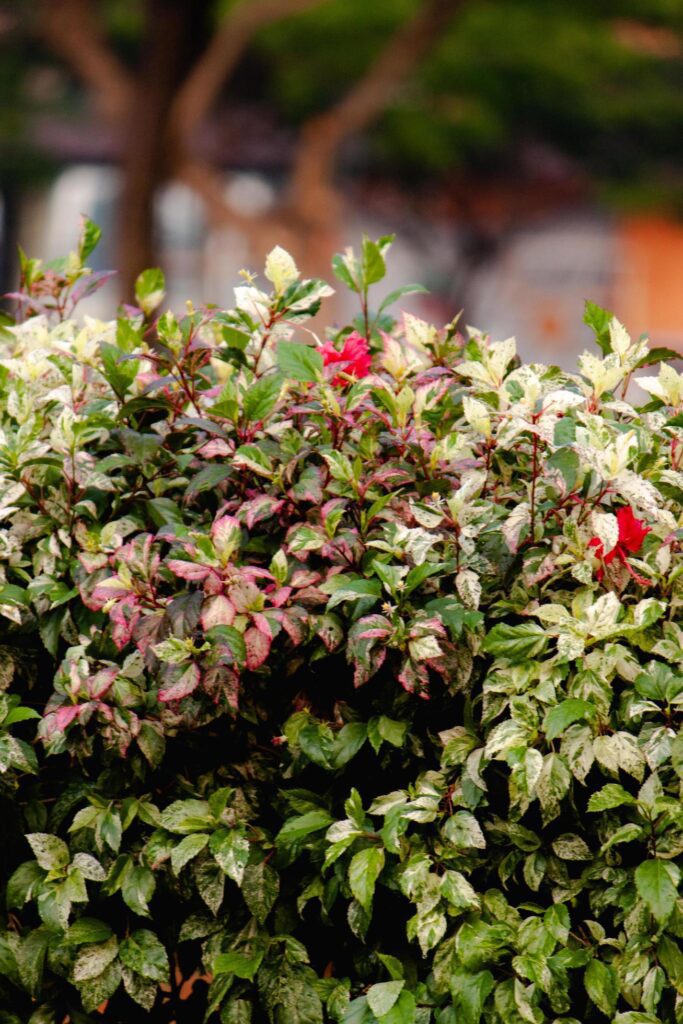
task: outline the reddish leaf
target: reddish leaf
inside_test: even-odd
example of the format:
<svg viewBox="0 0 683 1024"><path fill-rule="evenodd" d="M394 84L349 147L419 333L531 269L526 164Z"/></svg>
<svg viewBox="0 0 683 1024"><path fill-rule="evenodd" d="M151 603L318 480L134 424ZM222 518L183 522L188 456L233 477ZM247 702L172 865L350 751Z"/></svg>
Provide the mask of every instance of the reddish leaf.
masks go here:
<svg viewBox="0 0 683 1024"><path fill-rule="evenodd" d="M185 670L176 682L160 690L158 695L160 701L165 702L180 700L191 694L198 686L201 678L200 671L197 665L191 664Z"/></svg>
<svg viewBox="0 0 683 1024"><path fill-rule="evenodd" d="M112 629L112 638L119 651L130 642L134 628L141 616L141 611L139 607L137 598L132 595L122 601L117 602L111 610L110 615L113 624Z"/></svg>
<svg viewBox="0 0 683 1024"><path fill-rule="evenodd" d="M164 564L178 577L190 581L202 581L213 571L210 567L191 562L185 560L171 559Z"/></svg>
<svg viewBox="0 0 683 1024"><path fill-rule="evenodd" d="M63 732L75 719L79 717L85 705L66 705L46 715L41 724L41 732L44 737L49 739L56 734Z"/></svg>
<svg viewBox="0 0 683 1024"><path fill-rule="evenodd" d="M201 615L201 622L202 628L206 631L217 625L231 625L235 618L235 608L228 598L221 594L207 598L203 605Z"/></svg>
<svg viewBox="0 0 683 1024"><path fill-rule="evenodd" d="M259 668L265 661L269 653L272 640L261 631L255 627L251 627L245 632L244 637L246 648L246 662L247 668L253 671Z"/></svg>

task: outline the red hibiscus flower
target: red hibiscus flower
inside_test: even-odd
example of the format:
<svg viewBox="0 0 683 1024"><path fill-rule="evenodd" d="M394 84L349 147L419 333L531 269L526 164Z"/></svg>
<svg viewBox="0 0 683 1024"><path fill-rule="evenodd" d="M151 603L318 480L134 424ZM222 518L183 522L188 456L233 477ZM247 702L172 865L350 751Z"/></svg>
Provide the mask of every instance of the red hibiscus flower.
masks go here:
<svg viewBox="0 0 683 1024"><path fill-rule="evenodd" d="M588 546L594 548L596 555L604 565L609 565L616 559L622 563L634 579L643 585L647 585L649 581L635 573L627 559L628 552L634 554L640 551L645 538L652 529L642 521L636 518L631 507L623 507L617 510L616 516L618 525L618 539L616 545L609 551L605 553L602 541L597 537L593 537L589 542ZM604 576L604 568L600 567L596 572L597 579L601 581Z"/></svg>
<svg viewBox="0 0 683 1024"><path fill-rule="evenodd" d="M341 371L345 374L359 379L368 375L371 367L371 358L367 340L355 331L347 336L341 350L336 349L331 341L326 342L320 349L325 367L332 367ZM332 384L336 386L343 386L350 382L340 375L332 377Z"/></svg>

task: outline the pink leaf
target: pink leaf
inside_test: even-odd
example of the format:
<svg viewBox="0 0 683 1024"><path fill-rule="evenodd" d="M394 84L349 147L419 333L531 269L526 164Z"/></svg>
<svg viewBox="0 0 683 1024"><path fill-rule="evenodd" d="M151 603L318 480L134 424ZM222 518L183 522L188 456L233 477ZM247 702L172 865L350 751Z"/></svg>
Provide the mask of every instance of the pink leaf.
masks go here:
<svg viewBox="0 0 683 1024"><path fill-rule="evenodd" d="M177 681L166 687L160 690L158 696L160 701L165 702L180 700L191 694L198 686L201 678L200 671L197 665L191 663Z"/></svg>
<svg viewBox="0 0 683 1024"><path fill-rule="evenodd" d="M356 660L354 664L354 686L359 687L367 683L372 676L379 670L385 661L387 652L384 646L373 651L369 652L366 661Z"/></svg>
<svg viewBox="0 0 683 1024"><path fill-rule="evenodd" d="M292 587L286 586L278 589L272 593L269 594L269 600L273 607L279 608L287 602L292 592Z"/></svg>
<svg viewBox="0 0 683 1024"><path fill-rule="evenodd" d="M212 439L206 443L198 450L197 454L207 459L222 456L231 456L231 449L227 442L221 439Z"/></svg>
<svg viewBox="0 0 683 1024"><path fill-rule="evenodd" d="M304 642L306 638L308 630L309 618L308 614L302 607L294 606L282 613L282 626L294 644L298 645Z"/></svg>
<svg viewBox="0 0 683 1024"><path fill-rule="evenodd" d="M101 698L109 689L116 678L118 674L118 667L111 667L99 671L87 681L87 689L90 697L97 699Z"/></svg>
<svg viewBox="0 0 683 1024"><path fill-rule="evenodd" d="M48 739L58 733L64 732L69 725L80 715L82 710L85 705L68 705L60 708L55 711L48 714L43 720L41 727L41 732L44 738Z"/></svg>
<svg viewBox="0 0 683 1024"><path fill-rule="evenodd" d="M252 617L254 626L268 638L269 640L272 639L273 633L269 620L263 613L255 613Z"/></svg>
<svg viewBox="0 0 683 1024"><path fill-rule="evenodd" d="M301 569L294 572L291 579L291 586L294 588L303 588L312 586L319 582L322 578L321 573L315 571L311 571L307 569Z"/></svg>
<svg viewBox="0 0 683 1024"><path fill-rule="evenodd" d="M172 559L165 563L171 571L178 577L190 581L203 581L212 571L210 567L183 560Z"/></svg>
<svg viewBox="0 0 683 1024"><path fill-rule="evenodd" d="M95 610L99 610L110 601L121 599L130 592L130 588L119 579L118 575L114 575L98 584L94 587L90 596L90 602L88 606Z"/></svg>
<svg viewBox="0 0 683 1024"><path fill-rule="evenodd" d="M429 682L429 677L427 667L422 663L416 663L407 658L403 663L401 670L398 677L400 683L407 692L414 693L423 698L428 700L428 695L427 691Z"/></svg>
<svg viewBox="0 0 683 1024"><path fill-rule="evenodd" d="M219 594L209 597L203 604L201 615L201 620L202 628L206 631L217 625L231 625L235 618L235 608L225 595Z"/></svg>
<svg viewBox="0 0 683 1024"><path fill-rule="evenodd" d="M259 606L261 595L259 588L254 583L245 580L231 587L229 593L230 598L237 612L241 614L245 613Z"/></svg>
<svg viewBox="0 0 683 1024"><path fill-rule="evenodd" d="M247 668L253 671L259 668L266 660L270 651L271 639L255 627L251 627L245 632L244 637L246 649L246 662Z"/></svg>
<svg viewBox="0 0 683 1024"><path fill-rule="evenodd" d="M210 533L215 549L222 562L229 560L235 550L239 547L241 536L241 527L239 521L233 516L223 516L213 522Z"/></svg>
<svg viewBox="0 0 683 1024"><path fill-rule="evenodd" d="M142 615L136 598L132 595L122 601L117 602L111 610L110 615L112 623L112 638L119 651L130 642L134 628Z"/></svg>
<svg viewBox="0 0 683 1024"><path fill-rule="evenodd" d="M237 711L239 704L239 676L234 670L222 665L217 665L207 670L203 683L206 692L217 704L222 696L227 700L228 705Z"/></svg>
<svg viewBox="0 0 683 1024"><path fill-rule="evenodd" d="M242 506L241 513L249 529L251 529L259 522L271 517L281 510L284 504L284 500L278 500L268 495L259 495L259 496L247 502Z"/></svg>
<svg viewBox="0 0 683 1024"><path fill-rule="evenodd" d="M102 553L92 553L82 552L78 554L78 559L88 573L93 573L98 570L104 568L108 562L108 558L106 554Z"/></svg>

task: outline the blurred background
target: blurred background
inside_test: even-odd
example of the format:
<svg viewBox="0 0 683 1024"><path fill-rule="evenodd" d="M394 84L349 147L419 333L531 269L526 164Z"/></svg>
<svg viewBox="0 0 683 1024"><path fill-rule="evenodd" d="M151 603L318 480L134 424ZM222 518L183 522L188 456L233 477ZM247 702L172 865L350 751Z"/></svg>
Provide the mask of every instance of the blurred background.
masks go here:
<svg viewBox="0 0 683 1024"><path fill-rule="evenodd" d="M516 333L524 357L570 365L588 339L580 320L585 297L613 309L635 335L647 331L656 343L683 348L683 0L283 0L0 0L0 293L16 285L16 243L33 255L55 257L72 249L81 211L104 227L105 241L95 254L97 269L118 267L118 277L89 302L95 315L131 295L134 278L144 266L161 265L167 275L172 306L188 298L228 305L239 268L261 269L264 254L275 242L289 248L306 274L329 276L330 254L362 237L397 232L387 287L420 280L431 292L405 301L416 313L441 323L463 308L465 320L503 337ZM339 297L330 315L344 318L346 300Z"/></svg>

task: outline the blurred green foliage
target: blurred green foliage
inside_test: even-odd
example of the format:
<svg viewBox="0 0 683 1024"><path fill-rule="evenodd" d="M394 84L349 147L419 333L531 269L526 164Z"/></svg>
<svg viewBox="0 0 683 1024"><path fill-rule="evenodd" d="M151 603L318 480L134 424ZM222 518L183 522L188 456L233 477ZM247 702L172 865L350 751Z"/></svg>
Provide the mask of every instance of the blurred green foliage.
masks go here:
<svg viewBox="0 0 683 1024"><path fill-rule="evenodd" d="M491 0L465 5L430 58L424 63L400 102L389 109L373 139L376 155L399 170L434 172L456 167L480 169L512 155L521 141L543 141L581 162L589 173L633 195L635 181L646 191L672 181L683 150L683 65L679 51L683 37L683 5L673 0L610 0L597 4L580 0L569 5L561 0ZM298 122L333 102L356 80L393 28L417 6L409 0L395 0L370 6L363 0L336 0L300 18L272 26L259 40L258 52L264 62L263 98L275 102L284 117Z"/></svg>
<svg viewBox="0 0 683 1024"><path fill-rule="evenodd" d="M679 171L683 147L683 4L676 0L573 0L479 0L463 4L451 27L371 133L367 156L374 164L399 176L428 176L456 169L478 173L512 166L522 147L542 143L569 157L613 198L641 203L683 194ZM263 105L293 129L307 118L330 107L362 76L393 31L416 11L420 0L328 0L310 11L275 24L259 34L225 92L228 102ZM44 50L17 45L10 33L0 61L0 142L26 134L27 111L22 100L27 71L55 60ZM108 0L100 5L113 44L126 62L139 59L146 0ZM207 30L236 6L236 0L197 4L197 17L206 18ZM0 173L12 151L3 145ZM55 110L65 105L63 94L54 100Z"/></svg>

